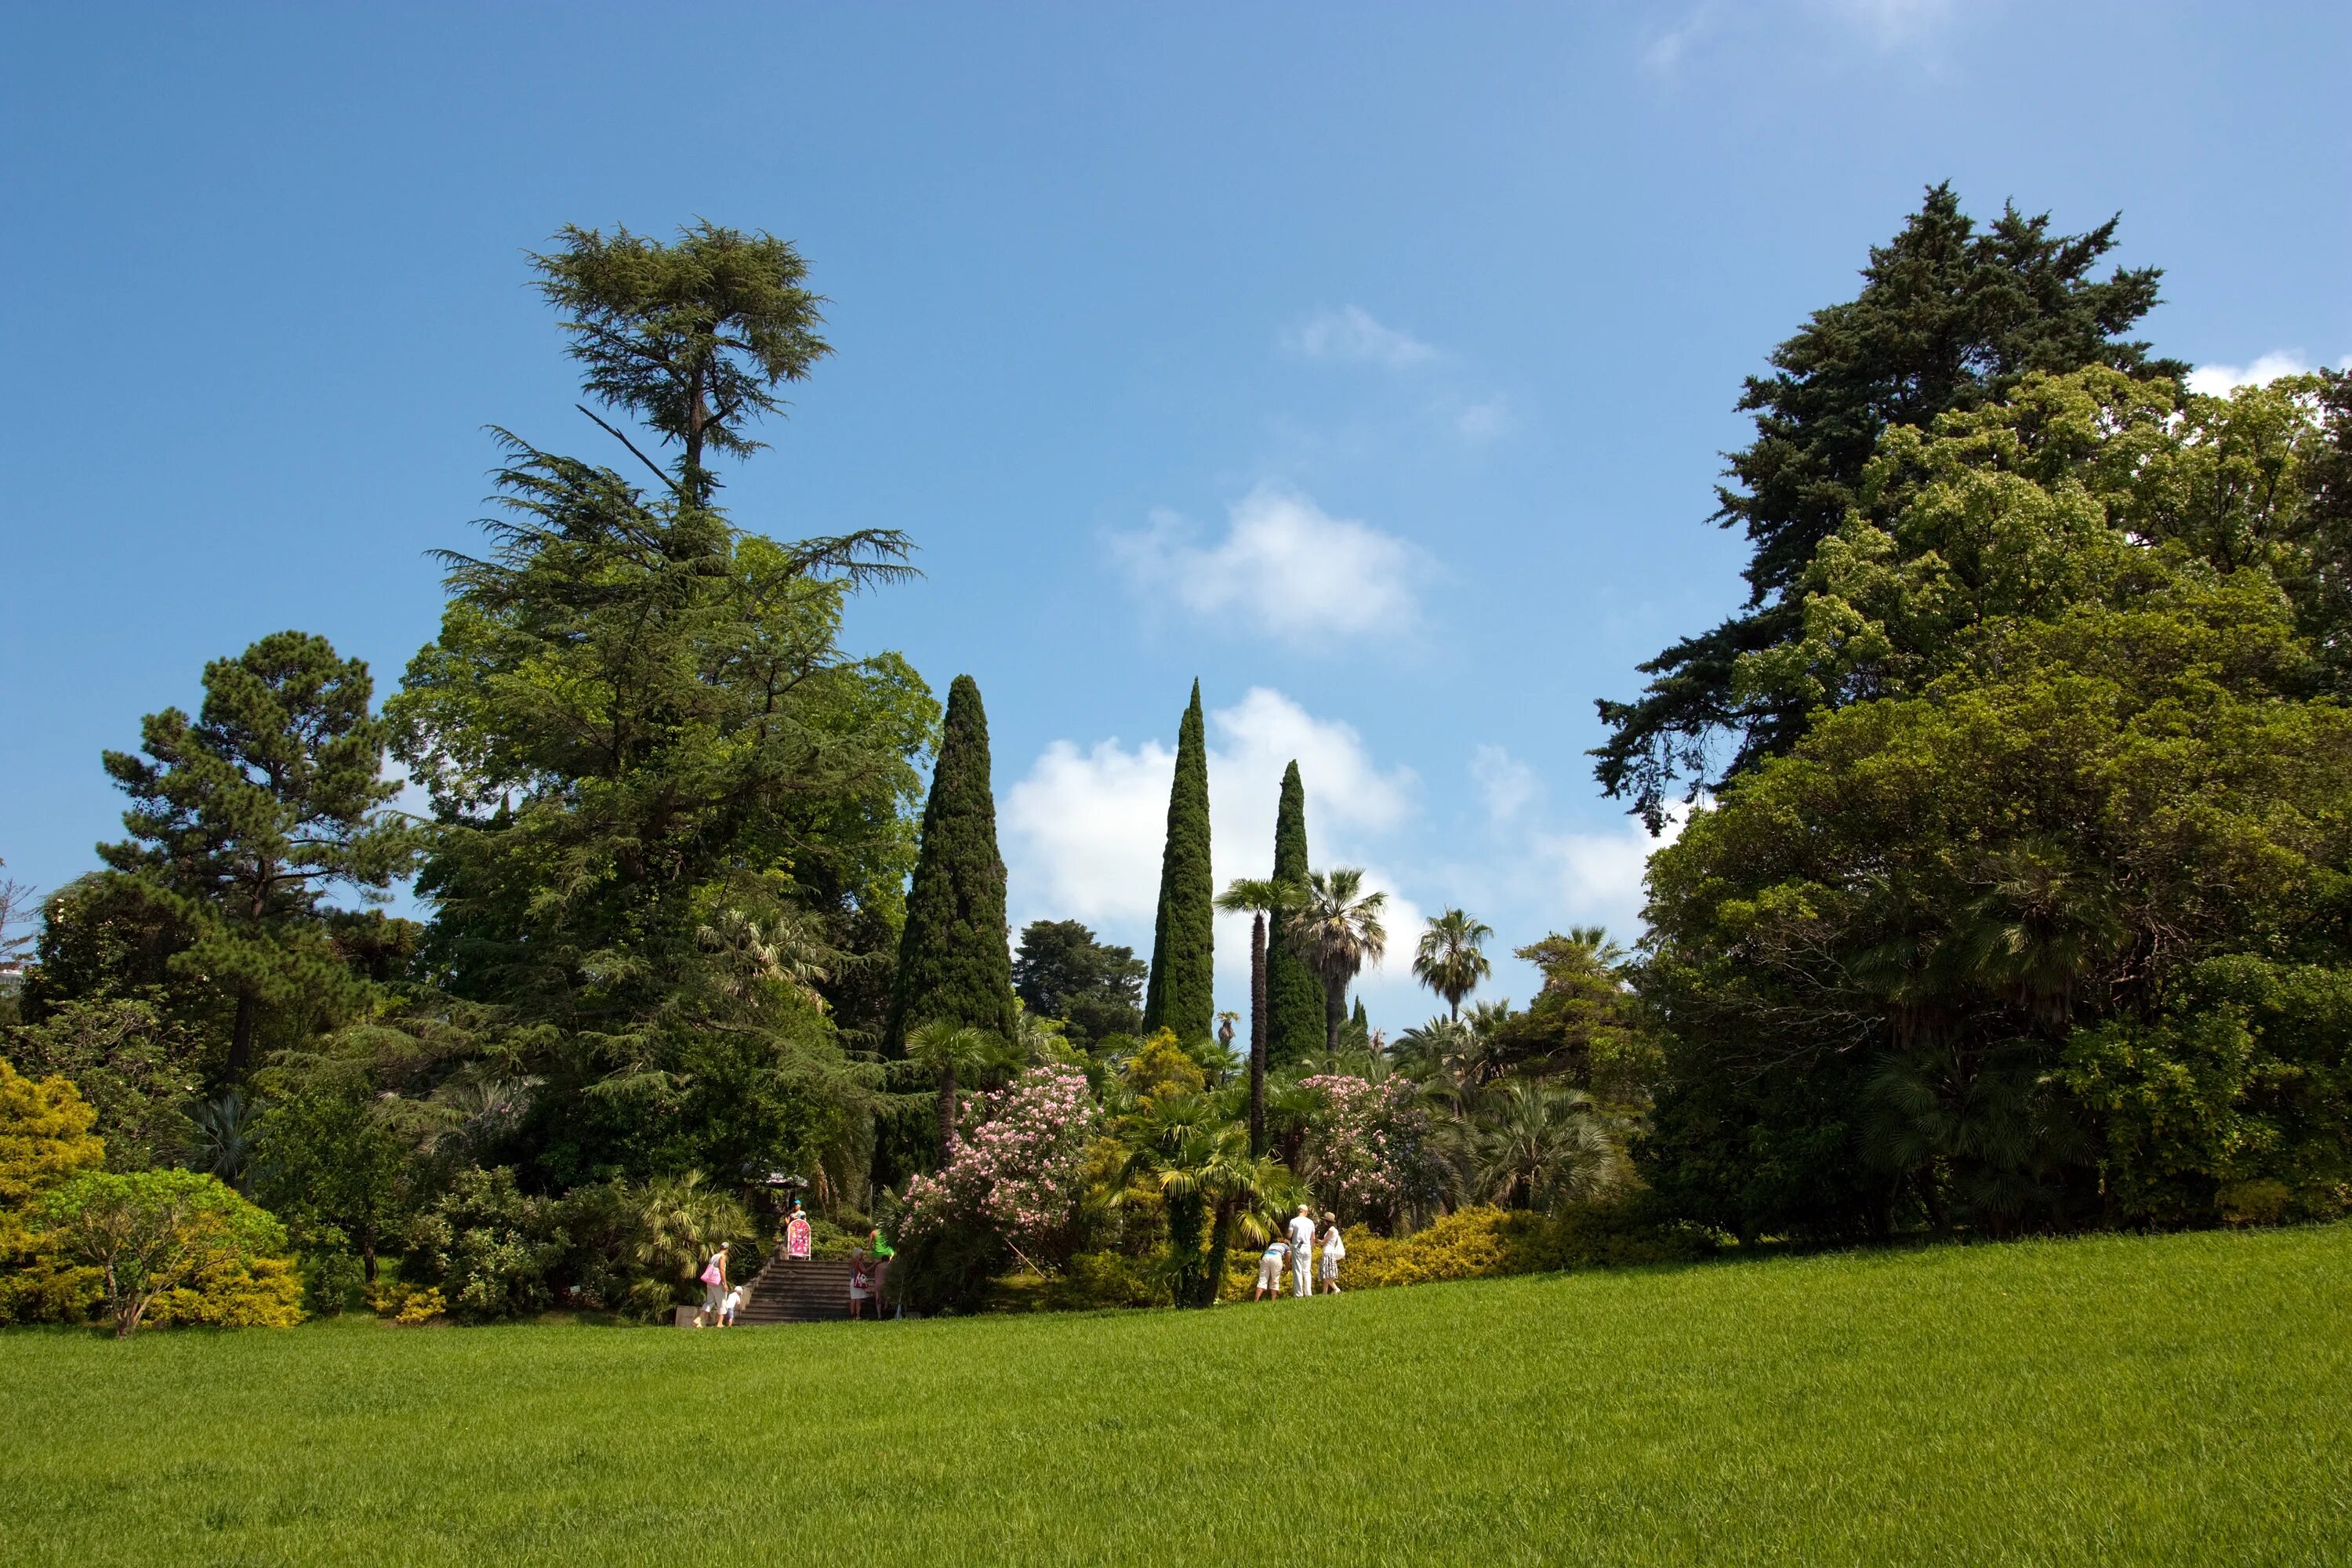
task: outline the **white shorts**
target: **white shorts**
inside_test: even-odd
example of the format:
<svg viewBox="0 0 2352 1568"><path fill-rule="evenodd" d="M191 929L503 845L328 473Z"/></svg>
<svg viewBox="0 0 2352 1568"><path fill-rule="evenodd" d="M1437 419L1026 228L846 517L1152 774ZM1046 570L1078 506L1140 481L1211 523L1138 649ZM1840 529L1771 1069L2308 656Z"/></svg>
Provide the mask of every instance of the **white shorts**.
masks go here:
<svg viewBox="0 0 2352 1568"><path fill-rule="evenodd" d="M1278 1258L1268 1257L1262 1258L1257 1282L1258 1288L1278 1289L1281 1284L1282 1260Z"/></svg>
<svg viewBox="0 0 2352 1568"><path fill-rule="evenodd" d="M726 1291L721 1286L715 1284L706 1284L706 1296L703 1310L715 1312L720 1310L724 1306Z"/></svg>

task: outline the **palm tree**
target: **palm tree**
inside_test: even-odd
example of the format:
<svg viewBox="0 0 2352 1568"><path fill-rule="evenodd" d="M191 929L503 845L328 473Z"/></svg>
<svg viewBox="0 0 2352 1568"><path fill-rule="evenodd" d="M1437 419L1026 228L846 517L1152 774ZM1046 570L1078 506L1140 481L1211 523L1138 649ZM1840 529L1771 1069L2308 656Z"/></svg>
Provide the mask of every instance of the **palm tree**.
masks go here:
<svg viewBox="0 0 2352 1568"><path fill-rule="evenodd" d="M826 943L814 918L800 911L781 909L765 921L740 909L727 908L696 931L698 946L714 955L712 980L719 991L738 1002L750 1001L762 984L776 984L822 1013L827 1005L816 984L832 978L834 969L846 955Z"/></svg>
<svg viewBox="0 0 2352 1568"><path fill-rule="evenodd" d="M1327 1008L1327 1052L1336 1055L1346 1016L1346 990L1367 963L1377 963L1384 953L1386 932L1379 918L1386 904L1385 892L1362 890L1363 870L1354 868L1336 868L1328 872L1311 872L1306 898L1292 917L1287 934L1293 950L1324 982Z"/></svg>
<svg viewBox="0 0 2352 1568"><path fill-rule="evenodd" d="M248 1189L251 1162L260 1130L260 1107L234 1084L215 1100L200 1103L190 1116L196 1129L195 1155L204 1169L244 1194Z"/></svg>
<svg viewBox="0 0 2352 1568"><path fill-rule="evenodd" d="M1128 1126L1129 1152L1122 1171L1122 1187L1139 1186L1159 1193L1166 1206L1171 1301L1180 1307L1213 1304L1235 1224L1262 1224L1268 1204L1287 1194L1288 1173L1271 1161L1247 1155L1244 1130L1223 1115L1212 1096L1170 1095L1147 1103ZM1205 1258L1201 1250L1205 1230L1211 1245Z"/></svg>
<svg viewBox="0 0 2352 1568"><path fill-rule="evenodd" d="M1459 1019L1461 1001L1492 974L1492 965L1482 951L1483 944L1494 936L1493 929L1457 908L1449 908L1431 920L1420 940L1412 968L1417 979L1449 1002L1450 1016Z"/></svg>
<svg viewBox="0 0 2352 1568"><path fill-rule="evenodd" d="M957 1140L957 1100L960 1078L998 1062L1004 1055L1003 1042L992 1033L949 1020L931 1020L909 1031L905 1041L908 1059L935 1075L938 1086L937 1117L940 1143L940 1162L944 1166L952 1156Z"/></svg>
<svg viewBox="0 0 2352 1568"><path fill-rule="evenodd" d="M1263 1156L1265 1147L1265 1078L1268 1046L1267 935L1269 919L1281 908L1295 907L1305 900L1297 889L1272 879L1234 879L1216 900L1218 909L1230 912L1250 911L1254 915L1251 942L1251 994L1248 1136L1251 1157Z"/></svg>
<svg viewBox="0 0 2352 1568"><path fill-rule="evenodd" d="M1470 1150L1474 1183L1481 1197L1505 1206L1548 1209L1559 1202L1595 1197L1612 1185L1618 1172L1618 1155L1603 1121L1583 1091L1521 1079L1492 1091L1484 1099Z"/></svg>
<svg viewBox="0 0 2352 1568"><path fill-rule="evenodd" d="M719 1242L744 1243L756 1234L750 1215L734 1196L705 1185L702 1172L689 1171L679 1176L656 1180L645 1189L639 1217L641 1230L635 1254L639 1264L666 1268L679 1281L688 1281Z"/></svg>

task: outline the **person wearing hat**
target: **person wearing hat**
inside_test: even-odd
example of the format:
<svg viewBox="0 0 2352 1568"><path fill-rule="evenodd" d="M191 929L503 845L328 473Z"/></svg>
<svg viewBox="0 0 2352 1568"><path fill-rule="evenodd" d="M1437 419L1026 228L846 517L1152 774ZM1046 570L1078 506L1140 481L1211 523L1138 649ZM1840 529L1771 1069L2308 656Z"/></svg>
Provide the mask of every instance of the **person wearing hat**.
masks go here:
<svg viewBox="0 0 2352 1568"><path fill-rule="evenodd" d="M714 1251L699 1277L706 1289L704 1306L697 1314L696 1327L703 1327L705 1316L716 1321L721 1317L728 1290L728 1244L722 1241Z"/></svg>
<svg viewBox="0 0 2352 1568"><path fill-rule="evenodd" d="M1322 1289L1325 1293L1339 1293L1338 1273L1339 1264L1346 1255L1344 1241L1334 1213L1327 1212L1324 1216L1325 1230L1322 1236L1319 1263L1319 1278Z"/></svg>
<svg viewBox="0 0 2352 1568"><path fill-rule="evenodd" d="M1311 1295L1311 1278L1314 1245L1317 1228L1309 1205L1301 1204L1286 1227L1291 1247L1291 1258L1295 1296L1304 1298Z"/></svg>

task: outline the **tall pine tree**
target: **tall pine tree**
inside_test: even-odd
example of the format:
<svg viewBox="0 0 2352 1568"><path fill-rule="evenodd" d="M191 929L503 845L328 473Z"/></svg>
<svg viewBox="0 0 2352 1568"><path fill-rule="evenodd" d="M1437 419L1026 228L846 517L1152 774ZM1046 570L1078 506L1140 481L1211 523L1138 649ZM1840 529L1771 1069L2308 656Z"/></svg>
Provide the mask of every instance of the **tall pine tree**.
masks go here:
<svg viewBox="0 0 2352 1568"><path fill-rule="evenodd" d="M908 1030L941 1020L994 1032L1009 1040L1016 1034L1003 864L999 854L985 714L977 685L969 675L959 675L951 685L931 788L922 820L919 853L908 900L896 979L889 1036L893 1048L902 1046Z"/></svg>
<svg viewBox="0 0 2352 1568"><path fill-rule="evenodd" d="M2011 207L1981 226L1963 213L1949 184L1937 184L1889 245L1873 247L1856 299L1819 310L1770 356L1772 374L1748 377L1738 408L1755 417L1756 439L1730 457L1715 521L1744 529L1752 545L1748 605L1716 628L1679 641L1640 668L1652 680L1638 699L1598 704L1610 738L1591 753L1605 793L1625 799L1656 833L1678 788L1686 800L1790 749L1813 721L1813 705L1744 692L1738 679L1740 658L1779 648L1804 635L1806 572L1817 548L1864 499L1863 476L1881 434L1893 424L1929 427L1939 415L2000 399L2031 372L2063 373L2099 363L2147 379L2183 376L2186 364L2148 357L2147 345L2125 336L2158 301L2158 268L2117 268L2102 280L2093 269L2116 244L2115 218L2078 236L2053 233L2047 214L2029 217Z"/></svg>
<svg viewBox="0 0 2352 1568"><path fill-rule="evenodd" d="M369 711L373 682L363 661L341 658L324 637L289 630L265 637L236 658L213 660L204 670L205 700L196 720L174 707L143 719L142 754L104 752L105 769L134 802L123 819L131 837L99 851L133 892L161 904L194 939L170 966L201 978L233 1002L226 1077L239 1080L250 1066L259 1015L271 1007L317 1010L353 980L331 945L324 889L337 882L379 891L407 866L407 841L381 810L400 786L381 777L386 727Z"/></svg>
<svg viewBox="0 0 2352 1568"><path fill-rule="evenodd" d="M1211 864L1211 832L1204 728L1197 679L1181 725L1168 816L1161 879L1144 1017L1146 1032L1169 1027L1187 1047L1205 1043L1210 1037L1214 1013L1213 961L1213 880Z"/></svg>
<svg viewBox="0 0 2352 1568"><path fill-rule="evenodd" d="M1270 931L1268 963L1269 1063L1278 1066L1310 1058L1323 1051L1327 1034L1325 989L1322 981L1288 946L1289 911L1277 911ZM1302 889L1307 884L1310 867L1306 825L1304 787L1295 759L1289 763L1281 784L1276 830L1274 879L1280 884Z"/></svg>

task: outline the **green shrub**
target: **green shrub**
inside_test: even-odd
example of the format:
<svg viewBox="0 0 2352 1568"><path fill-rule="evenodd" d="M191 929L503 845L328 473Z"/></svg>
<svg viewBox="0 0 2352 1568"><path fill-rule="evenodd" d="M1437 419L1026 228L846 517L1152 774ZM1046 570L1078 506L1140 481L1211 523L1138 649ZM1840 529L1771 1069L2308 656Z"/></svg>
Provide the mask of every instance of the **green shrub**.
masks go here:
<svg viewBox="0 0 2352 1568"><path fill-rule="evenodd" d="M305 1307L311 1316L328 1318L341 1316L364 1283L364 1268L359 1257L340 1248L304 1253L301 1262L301 1279Z"/></svg>
<svg viewBox="0 0 2352 1568"><path fill-rule="evenodd" d="M994 1280L985 1305L992 1310L1079 1310L1165 1305L1170 1296L1163 1268L1156 1259L1135 1258L1114 1251L1075 1254L1061 1272L1049 1278L1027 1271Z"/></svg>
<svg viewBox="0 0 2352 1568"><path fill-rule="evenodd" d="M502 1168L463 1172L442 1198L411 1227L415 1277L440 1290L452 1316L467 1322L508 1321L542 1311L553 1303L550 1277L562 1260L571 1243L554 1218L557 1205L520 1193L510 1170Z"/></svg>

